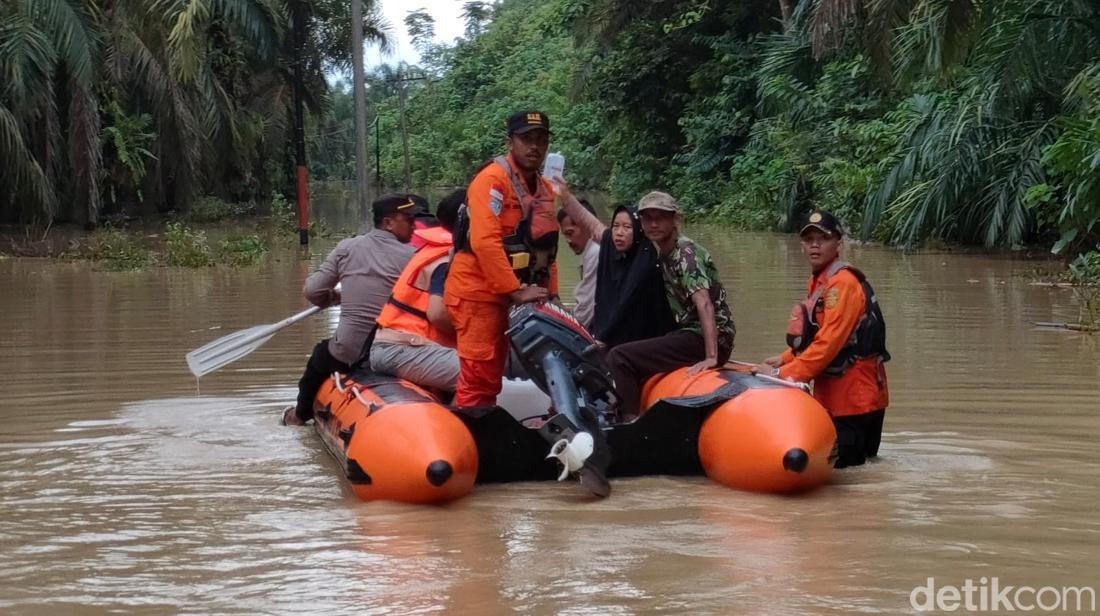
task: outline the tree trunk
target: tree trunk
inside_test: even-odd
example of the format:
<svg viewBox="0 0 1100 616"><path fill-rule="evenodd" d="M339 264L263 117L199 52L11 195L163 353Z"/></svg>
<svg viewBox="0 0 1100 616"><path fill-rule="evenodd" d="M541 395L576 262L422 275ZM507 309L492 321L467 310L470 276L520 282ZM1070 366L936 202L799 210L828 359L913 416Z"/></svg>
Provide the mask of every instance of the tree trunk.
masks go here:
<svg viewBox="0 0 1100 616"><path fill-rule="evenodd" d="M791 26L790 22L791 12L790 0L778 0L781 16L782 25L784 32L789 31Z"/></svg>

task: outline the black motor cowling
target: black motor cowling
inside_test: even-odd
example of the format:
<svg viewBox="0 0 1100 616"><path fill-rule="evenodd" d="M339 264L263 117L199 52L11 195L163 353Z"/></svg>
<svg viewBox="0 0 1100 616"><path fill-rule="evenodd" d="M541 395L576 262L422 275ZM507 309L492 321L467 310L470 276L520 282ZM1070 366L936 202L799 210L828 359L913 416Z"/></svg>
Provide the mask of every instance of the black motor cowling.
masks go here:
<svg viewBox="0 0 1100 616"><path fill-rule="evenodd" d="M596 341L567 311L553 304L529 304L516 305L510 310L508 335L519 360L538 387L550 396L557 414L540 428L540 434L553 445L552 452L566 466L562 476L573 470L565 457L554 453L564 447L563 439L572 443L578 434L586 433L591 437L592 449L579 472L582 483L596 494L606 496L610 489L605 478L606 469L610 462L610 452L602 429L606 423L603 418L611 416L611 408L616 401L610 374L597 354L592 352Z"/></svg>

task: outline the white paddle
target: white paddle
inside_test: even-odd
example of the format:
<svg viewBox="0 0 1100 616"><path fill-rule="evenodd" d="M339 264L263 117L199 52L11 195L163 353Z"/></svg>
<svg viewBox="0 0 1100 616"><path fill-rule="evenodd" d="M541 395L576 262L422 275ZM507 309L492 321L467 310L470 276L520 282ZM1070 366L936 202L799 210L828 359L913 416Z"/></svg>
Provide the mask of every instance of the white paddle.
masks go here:
<svg viewBox="0 0 1100 616"><path fill-rule="evenodd" d="M324 309L314 306L274 324L261 325L238 331L213 341L187 354L186 360L191 372L197 377L210 373L251 353L267 342L275 333Z"/></svg>

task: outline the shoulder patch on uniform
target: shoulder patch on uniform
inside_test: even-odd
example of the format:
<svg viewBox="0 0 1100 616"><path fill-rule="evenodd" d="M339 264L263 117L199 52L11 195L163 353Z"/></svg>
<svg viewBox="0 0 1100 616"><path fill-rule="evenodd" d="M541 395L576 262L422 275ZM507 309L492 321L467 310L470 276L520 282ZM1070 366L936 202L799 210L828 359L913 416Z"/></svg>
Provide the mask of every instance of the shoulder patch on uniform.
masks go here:
<svg viewBox="0 0 1100 616"><path fill-rule="evenodd" d="M824 300L825 308L828 309L834 309L839 303L839 289L834 287L829 289L826 293Z"/></svg>
<svg viewBox="0 0 1100 616"><path fill-rule="evenodd" d="M695 245L691 243L685 243L685 244L678 246L679 252L679 260L682 266L686 270L693 270L697 269L697 259Z"/></svg>
<svg viewBox="0 0 1100 616"><path fill-rule="evenodd" d="M489 206L494 215L498 216L502 213L504 198L503 192L494 186L489 190L490 197Z"/></svg>

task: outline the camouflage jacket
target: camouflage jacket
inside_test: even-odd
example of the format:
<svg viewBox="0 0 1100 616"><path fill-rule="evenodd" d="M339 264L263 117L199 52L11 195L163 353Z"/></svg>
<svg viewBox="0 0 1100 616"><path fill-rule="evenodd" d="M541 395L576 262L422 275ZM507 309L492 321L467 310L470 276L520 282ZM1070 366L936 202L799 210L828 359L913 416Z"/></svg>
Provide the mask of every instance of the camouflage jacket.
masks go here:
<svg viewBox="0 0 1100 616"><path fill-rule="evenodd" d="M668 254L661 257L660 264L665 285L668 302L679 328L703 334L698 312L691 297L698 290L707 289L715 310L715 318L719 341L732 346L735 333L734 321L725 290L718 276L718 272L708 251L684 235L679 235L674 249Z"/></svg>

